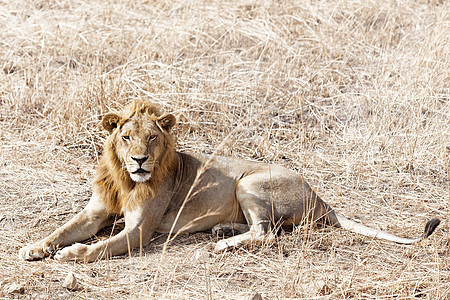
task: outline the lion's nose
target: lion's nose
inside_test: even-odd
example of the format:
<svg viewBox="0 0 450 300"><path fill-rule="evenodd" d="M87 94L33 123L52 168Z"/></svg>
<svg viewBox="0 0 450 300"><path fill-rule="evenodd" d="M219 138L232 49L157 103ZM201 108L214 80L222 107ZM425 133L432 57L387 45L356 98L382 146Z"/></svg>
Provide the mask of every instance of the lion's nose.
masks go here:
<svg viewBox="0 0 450 300"><path fill-rule="evenodd" d="M142 157L131 157L133 160L137 162L139 166L143 166L142 165L148 158L148 156L144 156Z"/></svg>

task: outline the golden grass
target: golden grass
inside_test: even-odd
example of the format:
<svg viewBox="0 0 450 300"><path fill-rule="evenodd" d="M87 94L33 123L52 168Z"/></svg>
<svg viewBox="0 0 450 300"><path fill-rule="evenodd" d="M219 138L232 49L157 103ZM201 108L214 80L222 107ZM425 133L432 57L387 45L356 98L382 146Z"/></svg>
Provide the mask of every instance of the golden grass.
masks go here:
<svg viewBox="0 0 450 300"><path fill-rule="evenodd" d="M33 1L8 1L0 4L0 139L0 238L0 297L11 298L23 292L25 298L97 298L234 299L258 292L265 298L383 299L394 298L448 299L450 294L449 227L450 83L450 7L447 1L244 1L97 1L37 0ZM105 134L98 125L101 115L135 98L149 99L178 116L178 148L183 151L214 152L220 144L219 154L280 163L301 172L325 200L338 210L371 226L409 237L421 234L425 221L435 215L444 221L429 239L417 245L403 246L366 238L339 230L319 229L306 236L300 228L281 235L276 244L216 254L211 251L215 238L206 233L177 237L160 261L165 236L160 236L142 252L90 264L61 263L48 259L38 262L22 262L17 259L18 249L26 243L40 239L62 224L85 205L90 193L90 182ZM60 284L71 270L83 288L74 292L66 291ZM232 138L225 138L234 129Z"/></svg>

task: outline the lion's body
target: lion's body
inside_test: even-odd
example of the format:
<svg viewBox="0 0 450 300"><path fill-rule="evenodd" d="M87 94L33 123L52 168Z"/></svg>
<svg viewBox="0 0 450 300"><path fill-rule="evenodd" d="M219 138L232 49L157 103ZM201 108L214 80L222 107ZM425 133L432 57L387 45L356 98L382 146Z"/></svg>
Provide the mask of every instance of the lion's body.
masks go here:
<svg viewBox="0 0 450 300"><path fill-rule="evenodd" d="M174 116L161 114L155 106L143 101L135 101L127 106L120 114L107 114L101 123L111 133L105 143L104 152L99 164L93 186L93 195L87 206L66 224L41 241L20 250L20 256L27 260L39 259L60 248L65 247L55 254L55 258L64 260L73 259L88 261L124 253L129 249L148 244L155 231L161 232L186 233L209 230L222 224L246 224L250 227L247 232L219 241L216 246L217 251L247 243L272 237L270 230L273 225L287 226L320 223L341 227L369 236L381 238L401 243L412 243L420 240L432 233L440 221L435 219L428 223L424 234L416 239L402 238L355 223L334 212L309 186L299 174L278 165L253 162L239 159L199 154L180 153L175 151L175 140L170 131L175 122ZM112 238L89 245L75 243L90 237L103 227L111 223L118 214L125 217L125 229Z"/></svg>
<svg viewBox="0 0 450 300"><path fill-rule="evenodd" d="M180 182L175 189L173 197L157 231L164 232L169 232L182 204L185 203L174 228L174 232L192 232L208 230L218 224L229 223L247 223L257 216L245 215L246 207L254 205L263 211L251 210L254 214L259 214L256 218L270 221L284 219L283 225L288 226L294 223L298 225L305 216L304 211L315 206L316 211L310 216L319 218L324 215L326 206L302 180L301 176L290 170L278 165L272 165L218 156L214 157L202 154L177 153L180 167L176 175ZM202 175L196 180L197 173ZM319 207L325 210L320 212ZM301 199L309 199L305 202Z"/></svg>

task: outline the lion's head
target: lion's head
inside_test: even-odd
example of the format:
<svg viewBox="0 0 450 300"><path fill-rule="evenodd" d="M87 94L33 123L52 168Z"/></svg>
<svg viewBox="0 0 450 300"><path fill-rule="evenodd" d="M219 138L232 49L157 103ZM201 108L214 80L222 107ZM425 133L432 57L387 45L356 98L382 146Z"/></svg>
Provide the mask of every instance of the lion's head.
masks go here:
<svg viewBox="0 0 450 300"><path fill-rule="evenodd" d="M125 106L121 112L108 114L103 117L102 125L110 134L105 143L104 152L98 168L95 184L107 198L107 202L112 201L116 209L122 209L133 189L144 191L147 196L154 195L154 191L158 188L164 178L176 166L175 149L175 139L170 131L177 121L172 114L162 114L156 106L146 101L138 100ZM133 197L140 197L134 192Z"/></svg>

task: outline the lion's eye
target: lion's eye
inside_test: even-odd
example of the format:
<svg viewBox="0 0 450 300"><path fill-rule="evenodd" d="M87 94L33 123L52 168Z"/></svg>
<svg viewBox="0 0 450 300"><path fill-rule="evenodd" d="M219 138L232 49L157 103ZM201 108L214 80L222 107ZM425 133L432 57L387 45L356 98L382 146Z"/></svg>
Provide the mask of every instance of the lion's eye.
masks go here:
<svg viewBox="0 0 450 300"><path fill-rule="evenodd" d="M122 136L122 139L125 141L129 141L130 140L130 136Z"/></svg>
<svg viewBox="0 0 450 300"><path fill-rule="evenodd" d="M155 141L157 139L157 135L152 135L149 137L149 141Z"/></svg>

